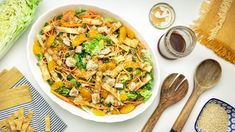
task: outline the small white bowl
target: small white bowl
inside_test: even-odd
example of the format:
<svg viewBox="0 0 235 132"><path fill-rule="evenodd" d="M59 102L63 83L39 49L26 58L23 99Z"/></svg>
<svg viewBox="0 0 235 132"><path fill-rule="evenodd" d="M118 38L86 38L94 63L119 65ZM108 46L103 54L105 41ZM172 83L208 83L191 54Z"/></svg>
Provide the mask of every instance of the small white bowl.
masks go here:
<svg viewBox="0 0 235 132"><path fill-rule="evenodd" d="M27 47L27 58L30 68L31 71L35 79L40 86L43 91L56 103L64 109L70 112L75 115L82 117L82 118L98 122L104 122L108 123L117 122L121 122L126 120L131 119L144 112L152 103L160 90L159 91L160 79L160 75L159 66L156 60L154 52L146 43L144 40L136 30L129 24L121 18L118 16L106 10L93 6L77 4L70 4L66 5L63 5L55 8L48 11L38 18L36 22L34 23L28 36ZM36 65L37 61L37 60L32 50L33 43L36 37L37 33L39 33L45 22L46 22L53 17L63 13L63 11L71 9L77 9L79 8L90 9L102 14L113 17L120 21L126 25L134 31L138 39L140 39L146 46L149 49L152 56L153 63L154 69L154 82L152 90L152 95L150 99L146 102L142 104L137 107L131 112L127 114L112 115L102 116L96 116L86 112L78 107L75 106L63 101L50 92L50 87L47 82L45 82L42 78L41 72L39 67Z"/></svg>

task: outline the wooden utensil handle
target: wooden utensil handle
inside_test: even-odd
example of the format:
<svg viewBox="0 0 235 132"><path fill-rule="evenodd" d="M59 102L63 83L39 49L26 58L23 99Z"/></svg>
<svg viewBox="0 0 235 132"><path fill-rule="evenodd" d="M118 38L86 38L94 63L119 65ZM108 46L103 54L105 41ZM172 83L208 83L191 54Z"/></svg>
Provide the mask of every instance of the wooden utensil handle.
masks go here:
<svg viewBox="0 0 235 132"><path fill-rule="evenodd" d="M181 131L185 124L193 108L197 101L199 96L196 91L193 91L193 92L185 105L182 110L176 121L173 126L171 130L171 132L181 132Z"/></svg>
<svg viewBox="0 0 235 132"><path fill-rule="evenodd" d="M162 113L165 109L166 107L160 103L150 117L141 131L142 132L151 132L155 125Z"/></svg>

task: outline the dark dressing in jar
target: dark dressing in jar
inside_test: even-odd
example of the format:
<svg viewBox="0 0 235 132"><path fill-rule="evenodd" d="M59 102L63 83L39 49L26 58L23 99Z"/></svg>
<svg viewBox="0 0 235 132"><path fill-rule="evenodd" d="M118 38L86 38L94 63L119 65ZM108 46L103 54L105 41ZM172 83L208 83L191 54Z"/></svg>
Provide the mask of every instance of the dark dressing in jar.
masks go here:
<svg viewBox="0 0 235 132"><path fill-rule="evenodd" d="M190 54L194 48L196 43L196 38L194 32L189 28L182 26L175 26L170 29L164 34L161 37L158 42L158 48L160 55L162 55L164 58L172 60L184 57Z"/></svg>

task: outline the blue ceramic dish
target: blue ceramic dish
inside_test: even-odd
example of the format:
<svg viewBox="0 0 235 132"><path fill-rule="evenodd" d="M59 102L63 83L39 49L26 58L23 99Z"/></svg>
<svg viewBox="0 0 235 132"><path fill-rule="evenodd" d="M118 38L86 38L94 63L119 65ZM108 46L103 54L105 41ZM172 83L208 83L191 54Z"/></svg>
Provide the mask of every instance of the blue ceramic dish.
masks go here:
<svg viewBox="0 0 235 132"><path fill-rule="evenodd" d="M203 110L206 106L207 104L212 103L218 104L223 107L226 111L228 115L229 119L229 121L227 131L230 132L235 132L235 108L223 101L215 98L213 98L208 101L207 102L203 107L198 116L195 123L194 127L197 132L202 132L197 126L198 121L200 116L201 115Z"/></svg>

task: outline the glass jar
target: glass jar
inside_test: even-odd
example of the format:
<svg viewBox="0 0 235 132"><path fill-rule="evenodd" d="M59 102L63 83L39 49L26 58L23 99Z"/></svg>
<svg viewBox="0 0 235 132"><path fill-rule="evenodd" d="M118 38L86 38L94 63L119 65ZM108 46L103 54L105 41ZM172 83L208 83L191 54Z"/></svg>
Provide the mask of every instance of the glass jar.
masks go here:
<svg viewBox="0 0 235 132"><path fill-rule="evenodd" d="M165 3L158 3L152 7L149 13L149 19L152 25L157 28L160 29L164 29L169 27L174 23L175 19L175 12L173 8L169 4Z"/></svg>
<svg viewBox="0 0 235 132"><path fill-rule="evenodd" d="M164 58L172 60L184 57L190 54L194 48L196 43L196 39L195 34L190 28L183 26L176 26L171 28L166 32L166 33L162 35L158 42L158 49L160 53Z"/></svg>

